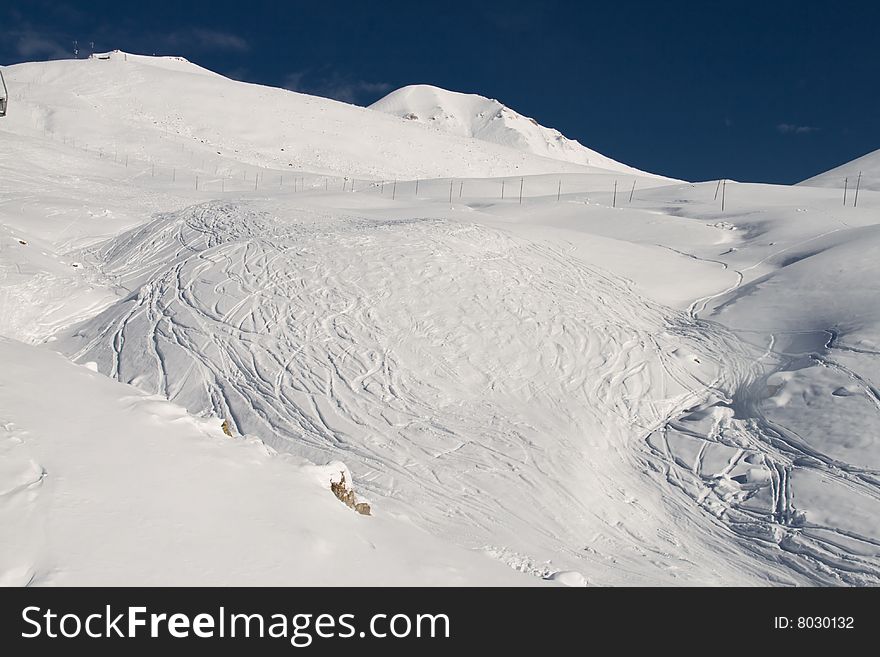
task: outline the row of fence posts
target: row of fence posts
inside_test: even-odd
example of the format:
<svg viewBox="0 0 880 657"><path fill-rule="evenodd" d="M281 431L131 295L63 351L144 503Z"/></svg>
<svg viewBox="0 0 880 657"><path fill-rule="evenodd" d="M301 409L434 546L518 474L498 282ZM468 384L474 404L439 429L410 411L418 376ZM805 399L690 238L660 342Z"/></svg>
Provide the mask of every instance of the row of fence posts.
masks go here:
<svg viewBox="0 0 880 657"><path fill-rule="evenodd" d="M451 204L454 198L455 184L455 179L449 179L449 185L448 200ZM520 177L520 181L518 197L518 203L522 205L524 189L524 177ZM613 187L612 207L616 207L618 181L615 179ZM501 178L501 195L500 197L503 201L506 197L506 187L508 180ZM374 184L379 190L380 195L384 194L385 185L390 184L386 181L380 181ZM562 180L558 179L556 201L561 202L562 184ZM458 180L458 198L462 198L463 194L464 180ZM629 196L629 203L632 203L636 186L636 180L633 180ZM397 179L389 183L392 185L392 200L396 200ZM419 193L420 178L414 181L415 189L414 193L417 198Z"/></svg>
<svg viewBox="0 0 880 657"><path fill-rule="evenodd" d="M727 179L721 179L717 181L713 200L718 201L720 195L721 212L726 212L726 193ZM344 177L342 181L342 191L355 192L356 179ZM859 172L855 186L852 206L857 208L862 172ZM294 177L294 192L305 191L305 177ZM618 183L616 179L613 184L612 197L612 207L617 208ZM254 184L254 191L259 190L259 185L265 174L259 171L255 173ZM843 206L846 206L849 190L849 177L844 180ZM518 203L522 205L524 186L524 177L520 177ZM453 203L455 179L450 179L448 202ZM391 183L391 199L396 200L397 185L398 181L394 179ZM637 181L633 180L628 200L631 205L634 197ZM558 180L556 201L561 202L562 180ZM379 188L380 194L384 194L384 189L388 181L382 181L373 184ZM458 199L463 197L464 180L459 180L458 191ZM227 179L232 179L231 175L224 175L221 179L221 191L225 191L225 183ZM501 180L501 199L505 199L506 179ZM414 181L416 198L419 193L420 179ZM284 174L279 174L279 189L284 187ZM329 177L324 177L324 190L329 192ZM195 174L195 189L199 190L200 176ZM155 163L151 161L151 175L155 178L156 170ZM172 182L176 181L176 168L172 168ZM246 169L243 173L243 181L248 177ZM129 160L127 154L124 163L127 168ZM103 156L103 148L100 155Z"/></svg>
<svg viewBox="0 0 880 657"><path fill-rule="evenodd" d="M356 179L345 177L342 180L342 191L349 191L354 192ZM254 191L258 191L264 173L257 171L254 178ZM520 177L518 203L522 205L524 188L524 177ZM616 207L618 183L615 179L613 188L612 207ZM225 192L226 180L232 178L232 174L221 176L221 192ZM562 182L561 177L558 182L556 200L561 202ZM450 179L449 202L452 203L454 192L454 179ZM195 174L195 189L199 191L202 180L199 174ZM501 180L501 200L505 199L506 179ZM628 202L632 202L637 181L633 180ZM396 200L397 180L393 180L392 185L392 200ZM459 179L458 197L462 199L464 181ZM151 176L156 177L156 163L150 160ZM384 188L388 181L380 181L378 185L380 194L384 194ZM415 179L415 197L419 194L420 179ZM294 178L294 192L299 191L298 186L301 178ZM177 169L175 166L172 170L172 182L176 182ZM279 177L279 188L283 188L284 182L284 177L282 173ZM325 191L329 191L329 178L325 177L324 184ZM124 166L129 167L129 155L125 154ZM301 189L305 192L305 179L304 176L301 180ZM114 161L118 162L118 149L114 149ZM242 179L247 181L247 170L243 170ZM104 152L103 148L99 148L99 157L103 158ZM724 208L724 195L722 191L722 212ZM219 163L215 168L215 176L219 171ZM185 145L181 143L181 150L186 150ZM76 140L72 139L72 145L76 147ZM63 142L68 143L65 137ZM716 188L716 200L718 192ZM204 170L204 159L202 162ZM719 185L723 184L719 180Z"/></svg>
<svg viewBox="0 0 880 657"><path fill-rule="evenodd" d="M344 177L342 181L342 191L349 191L354 192L356 179ZM305 190L305 178L294 178L294 191ZM254 179L254 191L258 191L264 172L256 171ZM524 177L520 177L518 203L522 205L524 188ZM612 207L616 207L618 183L615 179L613 188ZM226 181L234 176L230 174L221 177L221 192L225 192ZM562 181L558 180L556 202L561 201ZM454 180L450 179L449 202L453 202ZM505 199L506 179L501 180L501 200ZM632 202L637 181L633 180L628 202ZM392 200L396 200L397 180L393 180L392 185ZM200 190L201 178L199 174L195 174L195 189ZM150 160L151 176L156 177L156 163ZM460 179L459 184L458 197L462 199L464 182ZM378 185L380 194L384 194L384 188L388 181L380 181ZM415 179L415 197L419 194L420 179ZM176 182L177 169L175 166L172 170L172 182ZM284 182L284 174L279 175L279 188L283 188ZM324 185L325 191L329 191L329 178L325 176ZM129 163L129 155L125 154L124 164L128 169ZM119 163L118 154L118 148L114 152L114 161ZM242 180L247 180L247 170L243 170L242 175ZM103 158L104 154L103 148L99 148L98 155ZM724 208L724 195L722 191L722 212ZM215 168L215 176L219 171L219 164ZM72 145L76 147L76 140L72 139ZM181 143L181 149L185 151L185 146ZM68 143L65 137L63 142ZM301 181L301 187L297 186ZM716 188L716 200L718 194Z"/></svg>
<svg viewBox="0 0 880 657"><path fill-rule="evenodd" d="M355 191L356 179L346 177L342 178L342 191ZM305 191L305 178L294 178L294 191ZM264 176L263 172L257 171L254 177L254 191L258 191ZM520 177L518 203L522 205L524 188L524 177ZM225 192L226 181L233 178L232 173L220 177L221 192ZM195 189L199 190L203 180L200 174L195 174ZM556 202L561 201L562 181L558 180ZM618 183L615 179L612 206L616 208L617 190ZM454 180L450 180L449 202L452 202L454 194ZM151 177L156 177L157 171L155 162L151 160L150 165ZM506 179L501 180L501 198L505 200ZM459 179L458 197L462 199L464 181ZM392 200L396 200L397 181L392 182ZM382 181L377 184L380 194L384 194L384 188L388 181ZM632 202L636 184L634 179L628 201ZM177 167L172 167L172 182L176 182L177 174ZM416 179L415 184L415 197L419 194L420 179ZM279 189L284 187L284 174L280 174L279 179ZM324 183L324 191L329 191L329 178L325 176ZM125 153L124 166L129 167L129 155ZM114 161L119 163L118 148L114 152ZM104 149L99 147L98 152L99 157L104 158ZM243 170L242 175L242 180L247 180L247 170ZM215 175L219 174L219 164L215 168ZM77 142L73 138L70 143L75 147ZM185 151L185 146L181 143L181 149ZM85 150L91 150L85 145ZM66 137L63 142L68 143Z"/></svg>
<svg viewBox="0 0 880 657"><path fill-rule="evenodd" d="M726 178L717 181L714 197L714 201L721 200L721 211L726 212ZM857 207L863 172L859 172L854 188L852 207ZM356 191L356 178L342 177L342 191ZM129 168L129 153L124 153L124 159L120 159L118 148L114 148L114 161ZM305 191L305 176L294 178L294 192ZM258 170L254 176L254 191L258 191L266 173ZM847 205L850 189L849 177L844 178L843 205ZM612 192L612 207L617 208L618 180L614 180ZM221 192L225 192L226 182L234 177L231 172L220 177ZM520 177L518 203L522 205L524 188L524 177ZM397 185L398 180L391 182L391 198L396 201ZM200 174L195 174L195 189L199 190L204 180ZM556 201L561 201L562 187L562 178L558 179ZM505 200L507 179L501 179L501 199ZM63 143L77 147L76 138L62 137ZM454 179L450 179L449 202L452 203L454 195ZM151 177L157 177L156 163L150 160ZM171 167L171 182L177 182L177 167ZM633 181L628 200L632 203L636 186L636 180ZM464 180L459 180L458 197L463 198ZM384 194L384 190L387 180L373 184L379 187L380 194ZM415 197L419 196L420 179L415 179ZM279 176L279 189L284 187L285 176L282 172ZM97 154L102 159L105 155L104 147L98 147ZM324 177L324 190L329 192L329 177ZM55 134L43 128L44 134L55 140ZM220 164L215 164L215 177L219 174ZM247 169L242 171L242 180L247 180ZM81 143L80 148L91 151L90 147ZM181 143L181 149L186 151L185 145ZM205 161L203 158L202 162L204 170Z"/></svg>

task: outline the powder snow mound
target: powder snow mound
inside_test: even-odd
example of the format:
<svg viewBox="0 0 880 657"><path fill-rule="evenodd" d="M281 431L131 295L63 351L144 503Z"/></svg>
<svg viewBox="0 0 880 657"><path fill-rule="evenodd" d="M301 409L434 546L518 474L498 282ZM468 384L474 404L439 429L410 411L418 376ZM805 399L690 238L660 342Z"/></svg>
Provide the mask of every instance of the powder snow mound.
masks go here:
<svg viewBox="0 0 880 657"><path fill-rule="evenodd" d="M863 156L799 183L801 186L816 187L843 188L846 184L852 191L860 174L861 174L860 189L880 191L880 148Z"/></svg>
<svg viewBox="0 0 880 657"><path fill-rule="evenodd" d="M428 85L411 85L395 90L369 107L375 110L434 127L440 131L502 145L522 151L571 163L630 173L643 173L588 148L576 141L567 138L557 130L540 125L533 119L522 115L495 100L478 95L455 92Z"/></svg>

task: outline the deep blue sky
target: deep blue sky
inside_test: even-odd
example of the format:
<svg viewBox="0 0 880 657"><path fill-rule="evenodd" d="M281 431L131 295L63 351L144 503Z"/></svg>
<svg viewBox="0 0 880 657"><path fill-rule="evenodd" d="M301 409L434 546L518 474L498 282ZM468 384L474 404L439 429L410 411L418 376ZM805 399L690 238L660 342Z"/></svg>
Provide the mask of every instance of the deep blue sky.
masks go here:
<svg viewBox="0 0 880 657"><path fill-rule="evenodd" d="M72 40L79 41L80 56L88 56L92 40L96 49L178 55L229 76L367 104L395 88L416 82L489 96L605 154L643 169L691 180L718 178L793 183L880 147L880 3L842 1L682 2L637 2L628 0L515 2L325 1L104 2L4 1L0 7L0 64L72 56Z"/></svg>

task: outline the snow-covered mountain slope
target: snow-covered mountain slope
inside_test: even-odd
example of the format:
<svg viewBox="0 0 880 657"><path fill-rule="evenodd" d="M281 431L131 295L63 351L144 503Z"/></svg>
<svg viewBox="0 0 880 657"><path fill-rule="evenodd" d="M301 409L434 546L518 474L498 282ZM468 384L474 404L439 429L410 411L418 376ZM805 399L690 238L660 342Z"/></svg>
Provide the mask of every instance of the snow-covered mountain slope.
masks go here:
<svg viewBox="0 0 880 657"><path fill-rule="evenodd" d="M646 175L586 147L574 140L568 139L557 130L545 127L505 106L498 101L477 95L454 92L428 85L410 85L394 91L370 106L371 109L432 127L439 132L472 138L516 149L520 151L571 163L597 167L622 173Z"/></svg>
<svg viewBox="0 0 880 657"><path fill-rule="evenodd" d="M179 58L152 58L113 52L105 59L28 63L5 68L11 92L10 113L4 121L20 133L39 135L49 133L119 159L158 161L173 168L201 172L203 181L210 177L253 178L256 168L289 173L305 171L359 179L411 179L423 177L520 175L564 171L577 172L591 169L476 139L436 131L414 123L403 125L395 118L352 105L284 90L229 80Z"/></svg>
<svg viewBox="0 0 880 657"><path fill-rule="evenodd" d="M483 572L484 555L534 576L567 571L566 581L608 584L876 584L880 581L880 495L877 481L880 368L873 257L880 193L864 189L857 208L841 207L839 190L727 183L723 213L716 183L686 184L557 162L360 109L294 95L285 115L263 114L263 127L215 113L207 90L234 90L235 97L288 94L231 82L177 60L122 59L17 66L10 120L0 127L0 334L41 345L8 358L46 371L49 347L151 394L175 400L171 437L190 442L225 418L283 455L264 462L250 439L219 439L230 459L213 460L198 449L183 448L168 493L194 509L203 503L204 491L177 478L183 463L226 478L235 462L243 468L235 499L270 526L269 542L297 533L305 522L321 537L324 503L341 506L297 464L343 462L375 509L375 546L400 546L400 571L386 576L384 556L376 562L377 581L433 583L414 563L398 530L409 523L429 532L429 555L451 543L447 564L470 583L498 583L496 564ZM72 449L51 447L64 412L78 419L77 439L99 452L88 427L153 426L141 403L120 408L123 384L104 380L101 388L58 374L86 398L53 387L44 399L8 384L0 389L0 416L33 433L48 449L28 457L50 472L87 472ZM356 116L387 129L388 151L374 150L375 142L346 144L351 161L387 176L411 156L401 144L418 134L425 171L457 170L454 178L353 181L311 169L287 174L260 163L258 145L320 106L329 109L304 134L314 149L352 132ZM2 573L18 583L58 562L85 574L56 581L89 581L101 565L79 550L46 552L38 542L20 548L4 533L0 542L20 558ZM289 494L247 474L254 457L263 473L280 467L314 504L290 517L261 508ZM222 569L259 582L232 544L207 562L204 582ZM51 508L25 504L18 492L2 521L21 525L51 518ZM147 102L181 119L170 132L126 115ZM185 136L209 124L239 148L208 158L213 146ZM119 557L118 582L158 581L159 559L140 569ZM303 581L336 584L304 540L293 550L316 569ZM148 478L123 452L107 448L105 460L136 481ZM80 508L96 535L107 534L114 515ZM503 177L486 177L486 147L505 154ZM173 532L157 520L144 526L145 541L172 540ZM542 162L536 175L520 174L516 162ZM215 535L212 526L197 525L186 540ZM55 408L66 393L85 410ZM0 481L29 481L16 465ZM162 467L158 455L138 453L144 463ZM181 564L195 564L195 550L181 552ZM260 535L244 516L231 520ZM95 373L53 360L97 381ZM344 528L328 520L328 537ZM159 440L138 429L136 440Z"/></svg>
<svg viewBox="0 0 880 657"><path fill-rule="evenodd" d="M861 189L880 191L880 150L877 150L799 183L802 186L844 188L847 184L854 192L860 173L862 177L860 183Z"/></svg>
<svg viewBox="0 0 880 657"><path fill-rule="evenodd" d="M0 338L0 526L0 585L323 585L380 584L467 585L472 584L527 585L538 581L516 573L482 554L469 552L387 516L361 516L341 503L330 491L330 481L349 471L341 462L318 467L275 452L253 437L231 439L222 432L219 421L193 418L180 407L70 363L49 351Z"/></svg>

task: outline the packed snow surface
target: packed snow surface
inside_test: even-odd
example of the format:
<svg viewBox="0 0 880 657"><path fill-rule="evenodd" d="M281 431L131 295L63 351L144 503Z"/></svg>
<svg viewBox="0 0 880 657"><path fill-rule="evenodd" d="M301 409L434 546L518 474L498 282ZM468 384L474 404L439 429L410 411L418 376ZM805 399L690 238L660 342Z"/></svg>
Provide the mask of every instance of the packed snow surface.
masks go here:
<svg viewBox="0 0 880 657"><path fill-rule="evenodd" d="M0 514L13 531L0 539L0 578L10 584L141 583L703 585L880 584L880 337L877 193L864 186L858 208L844 207L837 189L726 183L723 213L716 184L671 182L606 161L573 163L535 146L513 121L497 134L479 130L472 111L494 101L419 86L387 98L419 120L228 80L180 59L113 54L108 59L26 64L3 69L11 88L10 115L0 123L0 409ZM361 517L334 497L328 485L343 473L373 512ZM446 113L430 125L435 100Z"/></svg>

